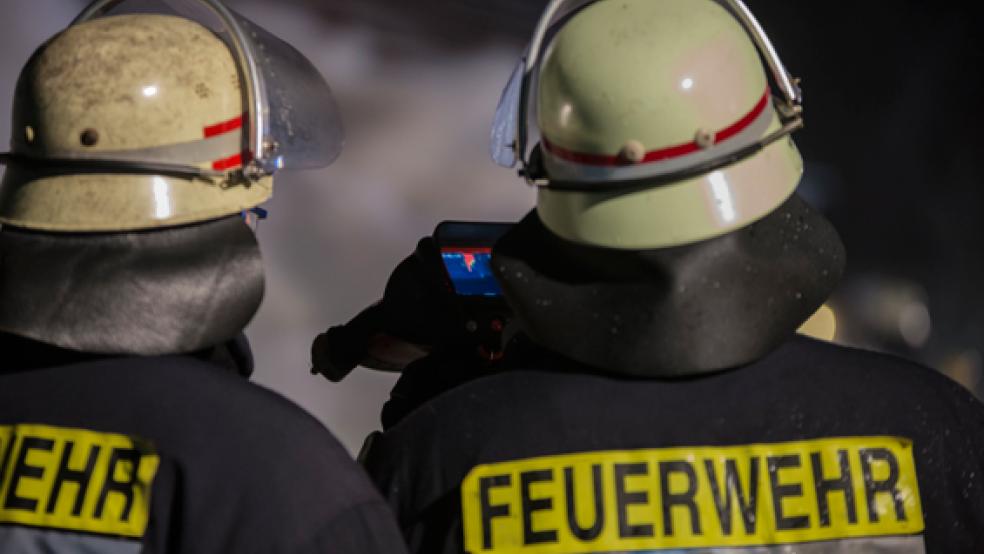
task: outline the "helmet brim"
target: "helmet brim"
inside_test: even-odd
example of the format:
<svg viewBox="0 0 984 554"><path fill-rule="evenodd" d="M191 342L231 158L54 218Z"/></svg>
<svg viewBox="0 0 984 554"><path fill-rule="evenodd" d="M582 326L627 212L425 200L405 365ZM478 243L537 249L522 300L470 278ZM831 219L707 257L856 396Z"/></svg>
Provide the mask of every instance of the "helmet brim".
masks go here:
<svg viewBox="0 0 984 554"><path fill-rule="evenodd" d="M244 181L235 184L148 174L144 175L85 173L64 173L49 169L38 169L12 164L7 167L0 188L0 223L35 230L62 232L115 232L176 226L232 215L256 206L269 199L272 194L272 178L266 177L256 181Z"/></svg>
<svg viewBox="0 0 984 554"><path fill-rule="evenodd" d="M749 225L775 210L795 191L803 173L803 161L792 139L787 137L768 146L753 156L721 169L682 181L629 192L584 192L552 190L548 187L539 189L537 208L539 216L548 229L564 239L583 244L620 249L638 250L679 246L713 238Z"/></svg>

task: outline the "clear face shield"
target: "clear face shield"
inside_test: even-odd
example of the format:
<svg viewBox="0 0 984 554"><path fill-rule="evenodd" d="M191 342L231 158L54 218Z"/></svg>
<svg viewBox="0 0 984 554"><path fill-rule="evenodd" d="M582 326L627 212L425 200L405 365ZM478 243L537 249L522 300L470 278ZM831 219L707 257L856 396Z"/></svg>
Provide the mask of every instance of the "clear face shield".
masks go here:
<svg viewBox="0 0 984 554"><path fill-rule="evenodd" d="M566 20L584 8L600 0L551 0L545 9L535 29L530 43L513 72L501 98L492 128L490 154L495 163L506 168L514 168L519 164L519 173L532 185L575 190L595 190L598 186L548 182L537 165L530 157L531 146L536 144L538 137L531 137L537 126L530 121L534 118L532 93L536 90L536 74L544 52L551 37ZM658 181L672 182L727 166L748 157L802 127L802 93L795 78L787 71L766 33L742 0L716 0L736 18L752 39L769 69L780 95L773 100L782 122L780 129L764 137L757 143L740 151L697 167L661 176ZM614 188L612 183L606 183L605 190L610 191ZM639 186L634 182L625 182L626 187ZM649 179L646 186L653 186L653 182Z"/></svg>
<svg viewBox="0 0 984 554"><path fill-rule="evenodd" d="M165 155L156 156L153 150L142 152L139 161L130 156L114 156L110 153L77 154L66 160L33 160L34 163L56 164L84 169L123 173L150 173L189 178L261 179L283 169L310 169L328 166L340 155L344 141L344 134L337 105L327 83L310 61L294 48L253 22L227 7L219 0L95 0L73 21L74 25L102 17L130 13L157 13L187 18L212 30L228 47L238 66L243 91L244 121L243 167L232 171L212 170L176 163L173 158Z"/></svg>

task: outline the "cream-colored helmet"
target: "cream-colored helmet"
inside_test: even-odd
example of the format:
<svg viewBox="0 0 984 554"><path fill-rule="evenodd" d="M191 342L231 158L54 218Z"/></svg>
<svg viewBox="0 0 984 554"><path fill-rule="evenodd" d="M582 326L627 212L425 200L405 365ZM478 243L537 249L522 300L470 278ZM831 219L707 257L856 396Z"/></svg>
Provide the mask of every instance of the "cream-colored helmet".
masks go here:
<svg viewBox="0 0 984 554"><path fill-rule="evenodd" d="M283 167L306 168L329 165L341 151L342 133L334 99L320 74L300 53L215 0L196 0L194 14L180 11L189 4L175 1L175 14L127 13L120 0L96 0L68 28L41 47L23 69L15 95L11 152L0 156L7 167L0 189L0 223L30 229L73 232L123 231L173 226L218 218L255 207L272 196L272 174Z"/></svg>
<svg viewBox="0 0 984 554"><path fill-rule="evenodd" d="M527 54L504 93L493 132L493 157L504 166L522 162L522 174L539 187L537 209L542 223L559 236L578 243L621 249L642 249L678 246L721 235L756 221L783 203L795 189L802 172L802 160L788 134L801 126L800 93L756 20L740 0L604 0L575 2L558 0L548 5ZM534 110L541 143L528 160L527 111ZM773 100L762 58L770 68L782 96ZM548 33L557 30L547 45Z"/></svg>

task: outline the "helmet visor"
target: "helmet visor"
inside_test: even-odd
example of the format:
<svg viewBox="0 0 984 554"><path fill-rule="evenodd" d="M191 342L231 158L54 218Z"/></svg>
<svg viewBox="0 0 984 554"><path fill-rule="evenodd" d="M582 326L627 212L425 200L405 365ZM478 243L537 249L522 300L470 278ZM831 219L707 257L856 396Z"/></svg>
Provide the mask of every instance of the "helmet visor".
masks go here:
<svg viewBox="0 0 984 554"><path fill-rule="evenodd" d="M532 115L529 91L534 89L535 69L550 33L555 32L558 24L577 11L598 0L552 0L546 8L534 32L532 41L512 74L508 83L502 94L492 127L490 152L493 160L498 165L509 168L515 167L518 161L525 162L530 141L527 133L536 128L527 121Z"/></svg>
<svg viewBox="0 0 984 554"><path fill-rule="evenodd" d="M310 169L330 165L340 154L344 141L344 133L338 107L330 88L321 74L303 54L254 22L230 9L218 0L95 0L78 16L73 24L99 17L124 13L162 13L181 16L199 23L210 29L228 45L239 66L240 76L244 86L244 104L249 117L245 149L252 161L252 167L264 174L271 174L280 169Z"/></svg>
<svg viewBox="0 0 984 554"><path fill-rule="evenodd" d="M264 90L265 103L260 108L263 112L262 121L254 124L261 126L267 139L262 146L266 150L264 160L266 170L271 172L281 168L310 169L328 166L339 157L344 143L344 133L338 106L326 81L310 60L289 44L281 40L252 21L236 13L236 17L246 34L250 51L257 66L261 86Z"/></svg>
<svg viewBox="0 0 984 554"><path fill-rule="evenodd" d="M496 111L491 134L491 145L490 154L495 163L503 167L512 168L516 165L518 156L517 149L519 108L525 61L521 60L514 70L503 93Z"/></svg>

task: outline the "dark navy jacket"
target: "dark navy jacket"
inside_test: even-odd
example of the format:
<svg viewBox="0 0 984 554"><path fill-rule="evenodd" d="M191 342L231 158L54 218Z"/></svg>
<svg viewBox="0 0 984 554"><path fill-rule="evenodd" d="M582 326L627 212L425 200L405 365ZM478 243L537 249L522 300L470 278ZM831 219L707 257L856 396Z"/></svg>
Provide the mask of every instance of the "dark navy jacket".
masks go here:
<svg viewBox="0 0 984 554"><path fill-rule="evenodd" d="M971 394L941 374L900 359L797 337L761 360L737 369L688 379L626 379L600 374L551 353L536 350L513 369L467 382L421 405L376 440L368 456L367 467L395 511L412 551L429 554L467 552L525 553L648 552L685 549L688 554L704 552L789 552L826 553L867 552L984 552L984 408Z"/></svg>
<svg viewBox="0 0 984 554"><path fill-rule="evenodd" d="M145 358L104 358L67 353L7 337L0 341L6 348L0 362L0 551L6 554L61 553L361 553L398 554L405 549L390 511L359 467L320 423L280 396L250 382L228 369L192 356ZM39 359L18 349L35 348Z"/></svg>

